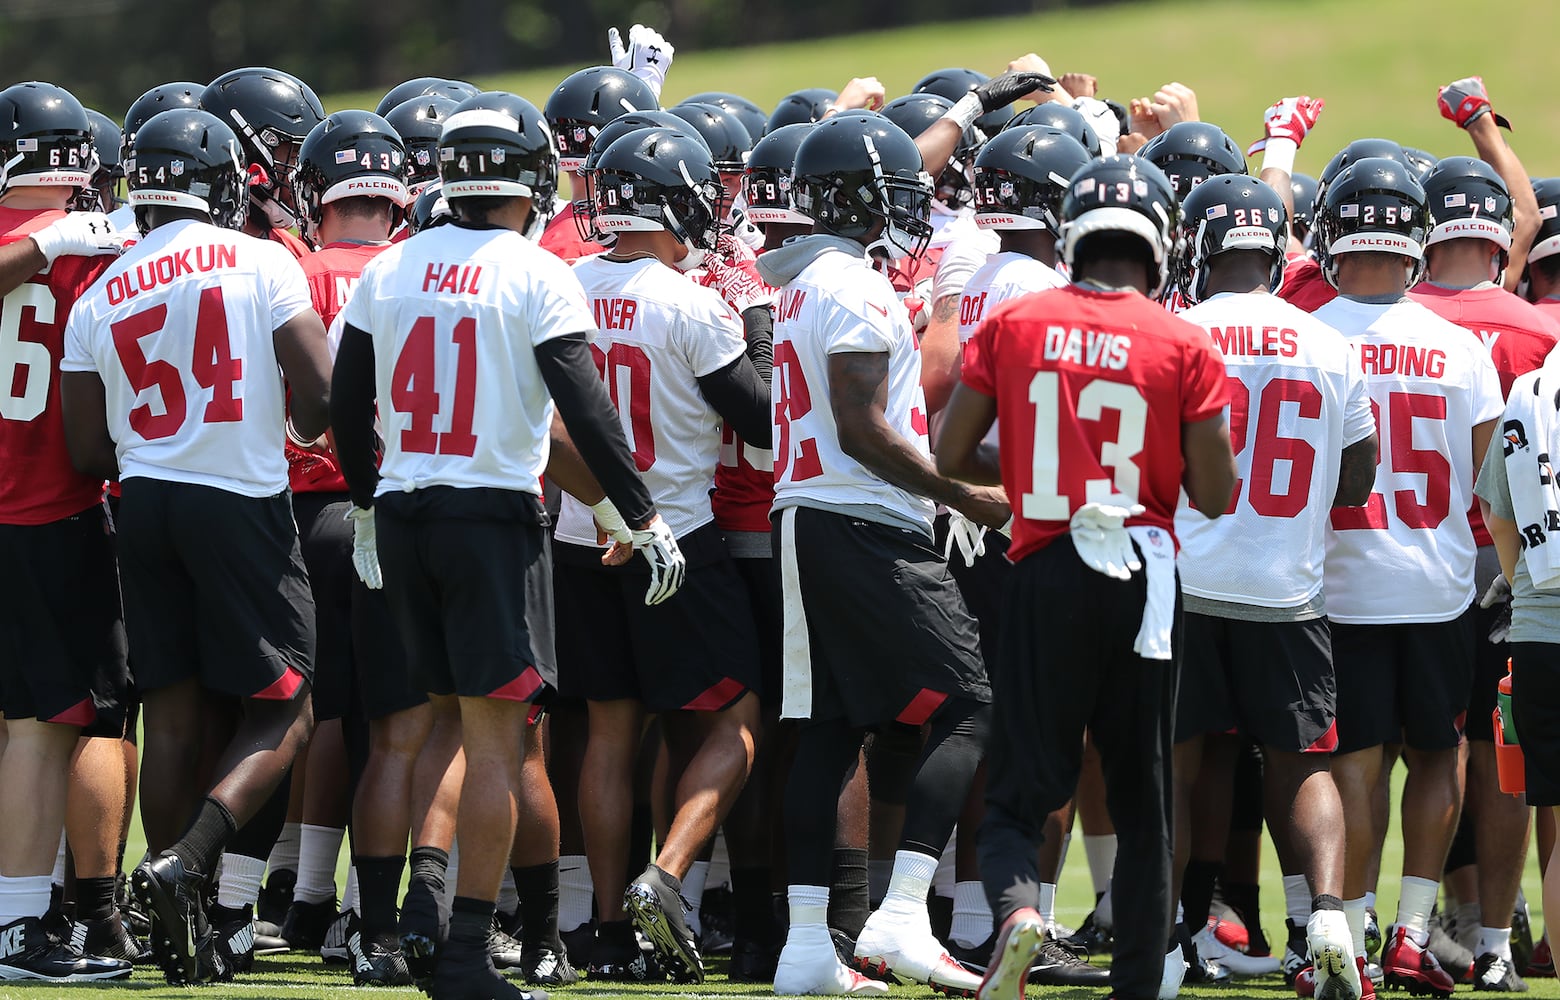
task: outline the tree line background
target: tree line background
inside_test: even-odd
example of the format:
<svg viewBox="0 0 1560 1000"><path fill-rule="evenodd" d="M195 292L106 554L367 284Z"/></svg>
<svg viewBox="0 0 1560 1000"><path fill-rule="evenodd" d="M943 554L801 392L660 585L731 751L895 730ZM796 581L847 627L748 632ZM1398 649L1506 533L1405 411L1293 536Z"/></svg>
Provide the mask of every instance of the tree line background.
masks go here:
<svg viewBox="0 0 1560 1000"><path fill-rule="evenodd" d="M475 76L512 70L604 61L606 28L641 22L660 28L679 48L691 50L767 43L935 21L1093 6L1110 0L969 0L953 6L942 0L766 0L273 0L0 0L0 85L34 78L58 83L117 120L132 100L154 85L177 80L206 82L230 68L269 64L304 77L319 93L384 88L417 75Z"/></svg>

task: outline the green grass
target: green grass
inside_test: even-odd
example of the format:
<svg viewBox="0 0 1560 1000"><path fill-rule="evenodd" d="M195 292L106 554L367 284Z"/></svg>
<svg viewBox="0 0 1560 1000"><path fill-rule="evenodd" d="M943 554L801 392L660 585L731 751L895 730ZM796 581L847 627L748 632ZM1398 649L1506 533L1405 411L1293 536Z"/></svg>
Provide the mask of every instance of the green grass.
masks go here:
<svg viewBox="0 0 1560 1000"><path fill-rule="evenodd" d="M1347 140L1380 134L1441 155L1471 154L1471 144L1435 110L1436 87L1462 75L1482 74L1497 106L1516 126L1510 140L1533 177L1560 173L1560 110L1540 81L1552 60L1552 5L1541 0L1486 0L1470 23L1467 4L1448 0L1310 0L1304 4L1231 0L1177 2L1142 2L1025 16L891 29L875 33L714 51L679 50L665 93L667 103L706 90L735 90L769 109L787 92L810 85L838 88L852 76L877 75L892 97L907 92L924 73L951 64L998 72L1010 59L1033 49L1046 58L1055 72L1084 71L1099 77L1102 95L1121 100L1151 94L1166 81L1179 80L1197 90L1203 118L1225 127L1242 146L1260 134L1262 109L1282 95L1305 93L1326 98L1327 108L1297 167L1314 174ZM516 91L540 106L573 65L538 68L475 80L482 86ZM327 95L327 107L374 107L383 91ZM459 77L459 66L442 70Z"/></svg>

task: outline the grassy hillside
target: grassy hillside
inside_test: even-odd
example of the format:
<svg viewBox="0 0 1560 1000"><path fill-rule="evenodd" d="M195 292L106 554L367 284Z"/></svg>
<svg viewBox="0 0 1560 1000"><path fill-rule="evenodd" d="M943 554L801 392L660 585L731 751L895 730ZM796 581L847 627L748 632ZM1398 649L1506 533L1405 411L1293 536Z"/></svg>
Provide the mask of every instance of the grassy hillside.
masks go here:
<svg viewBox="0 0 1560 1000"><path fill-rule="evenodd" d="M766 107L800 86L839 86L853 75L877 75L892 97L907 92L926 71L955 64L996 72L1013 56L1036 50L1059 72L1080 71L1099 77L1102 95L1121 100L1148 94L1165 82L1176 79L1197 89L1204 119L1219 123L1243 145L1260 134L1262 108L1281 95L1303 93L1325 97L1329 105L1311 142L1302 151L1298 169L1315 172L1338 147L1358 136L1383 135L1445 156L1472 152L1465 138L1435 111L1436 86L1459 76L1482 73L1497 106L1516 126L1510 140L1533 176L1560 174L1560 109L1536 80L1553 58L1550 5L1536 0L1488 0L1479 6L1478 29L1470 32L1466 5L1448 0L1314 0L1300 5L1244 0L1127 3L1096 12L1084 10L887 30L877 33L707 52L679 51L668 82L667 103L700 91L719 89L740 92ZM483 86L512 90L541 104L561 78L577 67L565 65L478 79ZM330 95L328 107L374 106L380 93ZM443 68L458 77L460 66Z"/></svg>

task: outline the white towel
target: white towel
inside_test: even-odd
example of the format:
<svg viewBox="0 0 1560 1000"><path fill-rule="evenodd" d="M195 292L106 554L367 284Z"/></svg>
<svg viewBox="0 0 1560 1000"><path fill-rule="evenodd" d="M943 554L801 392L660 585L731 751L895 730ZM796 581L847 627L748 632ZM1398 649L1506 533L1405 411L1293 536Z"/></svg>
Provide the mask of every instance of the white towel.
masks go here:
<svg viewBox="0 0 1560 1000"><path fill-rule="evenodd" d="M1176 600L1175 543L1168 529L1153 526L1139 525L1127 527L1127 532L1138 544L1147 578L1147 595L1140 629L1132 649L1145 659L1169 661L1172 657L1172 635Z"/></svg>
<svg viewBox="0 0 1560 1000"><path fill-rule="evenodd" d="M1499 429L1515 522L1522 533L1524 559L1535 589L1560 590L1560 545L1555 538L1555 526L1560 524L1560 485L1555 482L1553 458L1560 453L1560 348L1552 352L1539 370L1519 378L1513 386Z"/></svg>

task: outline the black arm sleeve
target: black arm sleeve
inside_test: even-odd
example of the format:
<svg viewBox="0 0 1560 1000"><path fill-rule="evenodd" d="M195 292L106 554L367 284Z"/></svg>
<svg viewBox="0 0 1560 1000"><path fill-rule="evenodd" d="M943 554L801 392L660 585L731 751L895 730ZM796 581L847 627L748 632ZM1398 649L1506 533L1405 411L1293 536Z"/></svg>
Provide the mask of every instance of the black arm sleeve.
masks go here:
<svg viewBox="0 0 1560 1000"><path fill-rule="evenodd" d="M657 513L648 491L636 468L615 409L598 374L583 333L549 340L534 348L538 367L572 441L607 495L631 528L641 528Z"/></svg>
<svg viewBox="0 0 1560 1000"><path fill-rule="evenodd" d="M344 330L331 380L330 416L338 462L347 481L353 503L361 508L372 508L374 493L380 478L375 455L375 360L372 338L365 332L348 324Z"/></svg>
<svg viewBox="0 0 1560 1000"><path fill-rule="evenodd" d="M766 387L770 385L773 365L773 316L769 307L760 305L751 307L743 312L744 333L747 344L746 353L761 380Z"/></svg>
<svg viewBox="0 0 1560 1000"><path fill-rule="evenodd" d="M760 448L771 448L773 432L769 388L760 380L753 364L743 355L716 371L697 379L701 393L744 441Z"/></svg>

